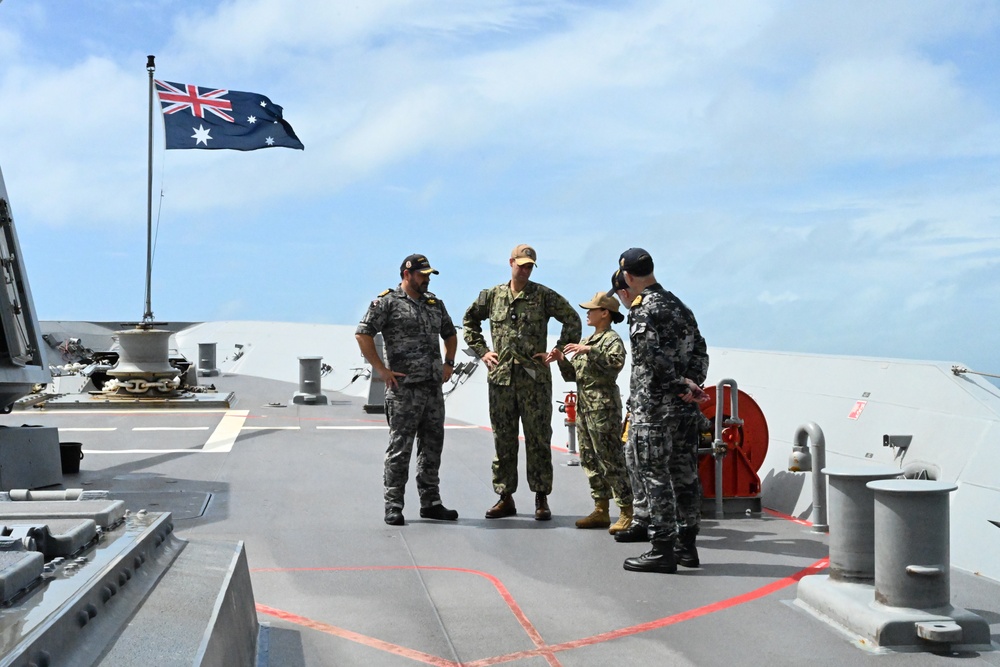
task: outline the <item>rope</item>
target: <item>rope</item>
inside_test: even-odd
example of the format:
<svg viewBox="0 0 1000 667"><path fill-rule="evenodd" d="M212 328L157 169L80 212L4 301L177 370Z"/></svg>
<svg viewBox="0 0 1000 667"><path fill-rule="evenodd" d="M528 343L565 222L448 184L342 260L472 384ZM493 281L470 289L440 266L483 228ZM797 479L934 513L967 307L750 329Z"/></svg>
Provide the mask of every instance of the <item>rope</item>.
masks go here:
<svg viewBox="0 0 1000 667"><path fill-rule="evenodd" d="M967 373L980 375L981 376L996 378L1000 378L1000 375L971 370L957 365L952 367L952 371L956 376Z"/></svg>

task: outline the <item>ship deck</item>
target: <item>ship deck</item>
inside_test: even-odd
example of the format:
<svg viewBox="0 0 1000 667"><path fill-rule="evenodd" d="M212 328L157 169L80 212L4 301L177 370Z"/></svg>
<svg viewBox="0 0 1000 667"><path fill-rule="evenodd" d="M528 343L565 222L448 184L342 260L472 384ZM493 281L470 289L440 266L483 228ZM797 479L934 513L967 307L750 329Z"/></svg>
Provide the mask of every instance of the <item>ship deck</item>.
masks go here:
<svg viewBox="0 0 1000 667"><path fill-rule="evenodd" d="M228 409L33 409L0 417L6 425L35 424L59 427L61 441L81 441L84 455L80 474L65 476L66 488L108 489L132 510L171 511L179 537L244 540L262 632L262 664L286 667L340 665L566 665L651 664L690 665L775 664L938 665L949 659L966 664L1000 665L1000 651L908 653L877 650L815 618L794 603L799 578L825 571L828 539L803 522L771 512L721 520L706 517L698 545L703 566L669 575L625 572L621 561L644 550L645 545L617 544L605 530L577 530L573 522L593 508L584 474L565 451L554 450L555 474L551 522L533 521L533 496L526 487L516 494L519 516L488 521L483 514L496 500L490 481L493 440L489 429L448 420L441 476L443 502L461 513L457 523L422 520L412 478L407 490L406 525L394 528L383 523L381 476L387 431L382 415L365 413L363 399L329 392L329 405L293 405L294 384L226 373L211 380L220 392L234 392L236 402ZM952 603L986 618L994 645L1000 640L1000 584L984 576L952 569Z"/></svg>

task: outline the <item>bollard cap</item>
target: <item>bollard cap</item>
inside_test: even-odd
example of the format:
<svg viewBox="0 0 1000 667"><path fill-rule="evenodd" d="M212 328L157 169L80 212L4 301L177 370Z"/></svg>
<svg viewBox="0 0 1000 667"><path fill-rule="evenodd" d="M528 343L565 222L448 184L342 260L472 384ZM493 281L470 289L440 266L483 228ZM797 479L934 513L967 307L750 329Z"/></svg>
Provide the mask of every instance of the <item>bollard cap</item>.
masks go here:
<svg viewBox="0 0 1000 667"><path fill-rule="evenodd" d="M858 465L856 466L824 467L821 472L830 477L839 477L859 479L867 478L871 481L882 479L888 479L899 478L904 474L901 469L888 466L868 466Z"/></svg>
<svg viewBox="0 0 1000 667"><path fill-rule="evenodd" d="M934 480L898 479L890 479L867 482L867 487L877 492L906 494L949 493L958 489L956 483Z"/></svg>

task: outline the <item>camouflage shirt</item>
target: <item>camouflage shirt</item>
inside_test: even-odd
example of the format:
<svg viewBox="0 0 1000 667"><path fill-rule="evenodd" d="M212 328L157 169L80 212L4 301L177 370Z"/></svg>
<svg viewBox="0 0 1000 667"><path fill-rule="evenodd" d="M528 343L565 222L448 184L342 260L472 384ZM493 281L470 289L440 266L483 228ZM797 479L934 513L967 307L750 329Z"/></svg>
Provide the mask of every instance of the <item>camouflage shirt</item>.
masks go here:
<svg viewBox="0 0 1000 667"><path fill-rule="evenodd" d="M548 287L529 281L515 298L507 282L482 291L477 299L466 311L463 321L465 341L480 358L489 351L481 326L482 320L489 319L493 348L499 359L498 364L489 372L488 382L499 385L509 385L514 364L519 364L538 382L551 383L551 374L548 366L532 356L539 353L547 353L547 331L549 318L554 318L563 324L557 347L580 339L582 327L580 319L574 308L560 295Z"/></svg>
<svg viewBox="0 0 1000 667"><path fill-rule="evenodd" d="M620 336L613 329L597 332L583 339L580 344L591 346L590 352L575 355L572 360L558 362L564 380L576 383L581 410L608 408L616 408L620 412L622 407L617 378L625 363L626 351Z"/></svg>
<svg viewBox="0 0 1000 667"><path fill-rule="evenodd" d="M633 302L628 317L632 355L629 406L634 423L651 423L668 416L697 410L696 404L683 402L678 395L687 392L685 377L700 385L706 380L709 361L705 340L700 333L693 313L675 296L656 283L646 288Z"/></svg>
<svg viewBox="0 0 1000 667"><path fill-rule="evenodd" d="M387 290L373 300L356 330L357 334L373 336L381 331L384 341L384 360L387 367L393 371L407 374L399 381L406 384L433 380L440 383L443 376L442 357L439 339L447 339L456 335L456 329L443 303L430 292L424 294L418 302L410 298L400 286L393 290Z"/></svg>

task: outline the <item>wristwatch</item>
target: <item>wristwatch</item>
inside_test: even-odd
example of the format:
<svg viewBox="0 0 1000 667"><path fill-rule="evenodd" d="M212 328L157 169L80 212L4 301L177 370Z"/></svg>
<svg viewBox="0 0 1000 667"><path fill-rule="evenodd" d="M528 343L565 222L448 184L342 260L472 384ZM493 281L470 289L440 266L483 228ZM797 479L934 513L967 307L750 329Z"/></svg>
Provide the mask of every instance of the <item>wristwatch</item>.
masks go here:
<svg viewBox="0 0 1000 667"><path fill-rule="evenodd" d="M453 367L455 366L455 362L454 359L445 359L443 363L448 366Z"/></svg>

